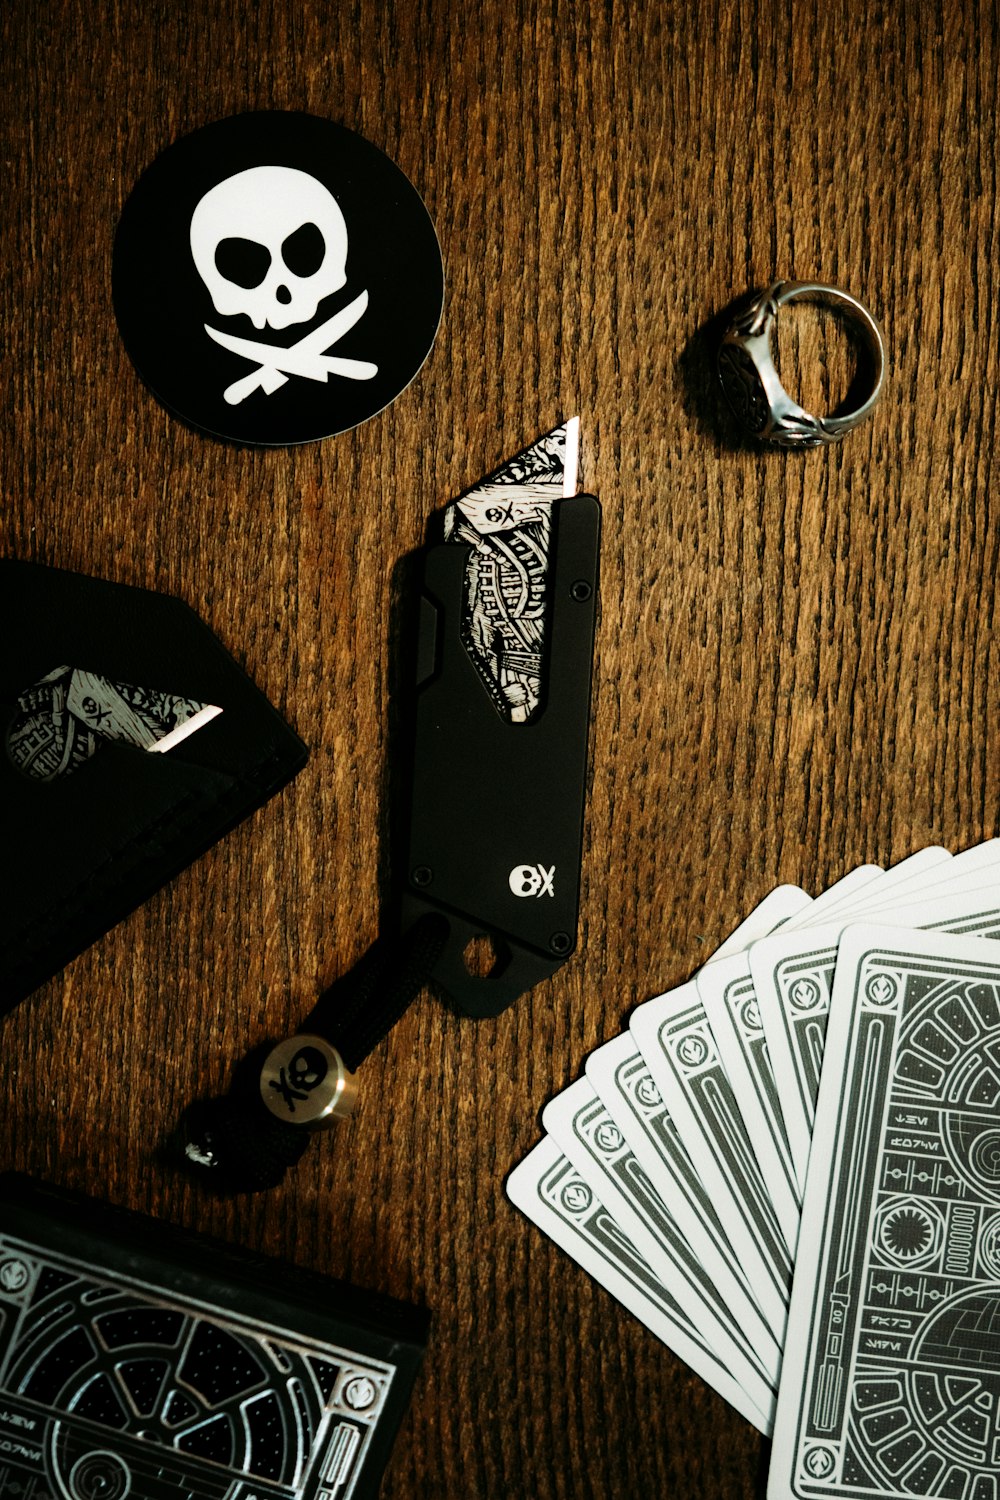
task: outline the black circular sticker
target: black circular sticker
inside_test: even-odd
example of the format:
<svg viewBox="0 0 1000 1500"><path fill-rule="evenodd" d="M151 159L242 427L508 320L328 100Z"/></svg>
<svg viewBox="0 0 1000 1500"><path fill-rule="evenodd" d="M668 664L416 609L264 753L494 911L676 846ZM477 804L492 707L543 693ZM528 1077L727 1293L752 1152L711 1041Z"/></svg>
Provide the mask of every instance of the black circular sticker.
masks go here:
<svg viewBox="0 0 1000 1500"><path fill-rule="evenodd" d="M177 141L146 169L124 207L114 247L112 300L125 347L145 382L168 408L197 427L240 443L293 445L346 431L383 409L409 384L429 353L441 317L444 269L434 226L417 190L382 151L345 127L302 113L260 112L223 119Z"/></svg>

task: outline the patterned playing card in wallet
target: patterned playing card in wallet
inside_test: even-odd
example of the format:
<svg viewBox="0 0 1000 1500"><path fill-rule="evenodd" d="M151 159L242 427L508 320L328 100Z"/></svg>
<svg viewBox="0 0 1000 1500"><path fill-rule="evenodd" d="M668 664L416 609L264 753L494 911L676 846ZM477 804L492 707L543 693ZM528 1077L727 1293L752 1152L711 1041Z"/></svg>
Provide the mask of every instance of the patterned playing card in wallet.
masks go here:
<svg viewBox="0 0 1000 1500"><path fill-rule="evenodd" d="M284 785L305 764L306 748L199 618L181 600L53 569L0 560L0 813L4 850L0 880L0 1010L8 1008L41 984Z"/></svg>

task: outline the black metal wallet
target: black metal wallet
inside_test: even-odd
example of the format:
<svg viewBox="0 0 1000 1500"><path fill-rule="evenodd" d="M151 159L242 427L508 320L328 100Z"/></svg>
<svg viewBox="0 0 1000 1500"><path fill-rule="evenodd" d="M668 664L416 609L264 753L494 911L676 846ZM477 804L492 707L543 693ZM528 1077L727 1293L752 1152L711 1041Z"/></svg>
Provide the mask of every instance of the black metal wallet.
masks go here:
<svg viewBox="0 0 1000 1500"><path fill-rule="evenodd" d="M33 564L0 559L0 825L4 857L0 863L0 1012L9 1008L60 969L283 786L306 763L307 749L198 616L180 599Z"/></svg>

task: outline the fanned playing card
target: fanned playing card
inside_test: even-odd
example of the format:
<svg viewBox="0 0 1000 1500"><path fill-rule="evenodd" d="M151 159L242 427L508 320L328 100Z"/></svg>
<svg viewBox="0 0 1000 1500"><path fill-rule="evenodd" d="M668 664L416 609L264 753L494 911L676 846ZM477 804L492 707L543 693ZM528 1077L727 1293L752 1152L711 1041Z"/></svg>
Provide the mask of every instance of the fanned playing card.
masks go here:
<svg viewBox="0 0 1000 1500"><path fill-rule="evenodd" d="M747 1281L724 1234L712 1204L687 1157L640 1054L627 1033L588 1059L588 1079L593 1069L594 1086L582 1079L550 1104L544 1122L557 1132L558 1143L625 1239L631 1243L664 1294L672 1295L714 1353L738 1379L766 1422L770 1417L780 1360L780 1349L754 1302ZM715 958L737 951L810 903L810 898L796 887L780 887L761 903L720 948ZM571 1254L579 1235L568 1238Z"/></svg>
<svg viewBox="0 0 1000 1500"><path fill-rule="evenodd" d="M629 1026L697 1173L709 1195L736 1256L746 1274L756 1302L779 1343L783 1337L792 1272L793 1247L787 1243L748 1138L729 1078L723 1066L696 982L690 982L637 1008Z"/></svg>
<svg viewBox="0 0 1000 1500"><path fill-rule="evenodd" d="M636 1008L628 1030L589 1055L585 1075L547 1105L544 1165L537 1152L514 1174L512 1199L678 1353L694 1335L695 1369L765 1431L768 1394L778 1374L779 1402L769 1500L901 1500L1000 1500L1000 948L1000 844L992 839L956 855L932 846L891 867L860 866L812 901L801 892L774 892L690 981ZM570 1190L538 1210L542 1182ZM674 1323L664 1325L659 1301L670 1288Z"/></svg>
<svg viewBox="0 0 1000 1500"><path fill-rule="evenodd" d="M750 948L749 958L759 1013L798 1182L804 1188L824 1052L829 1000L843 928L838 924L773 935ZM1000 888L977 885L971 892L947 893L909 905L878 907L870 918L909 929L935 928L985 937L1000 936Z"/></svg>
<svg viewBox="0 0 1000 1500"><path fill-rule="evenodd" d="M698 1331L674 1298L664 1289L588 1184L582 1179L549 1136L544 1138L507 1178L507 1196L533 1222L731 1404L764 1433L770 1430L770 1417L759 1411Z"/></svg>
<svg viewBox="0 0 1000 1500"><path fill-rule="evenodd" d="M750 1282L727 1237L711 1198L684 1149L669 1112L630 1033L623 1034L592 1053L587 1060L586 1074L645 1174L668 1207L679 1232L733 1318L756 1350L759 1363L770 1382L776 1385L781 1359L780 1342L764 1319L754 1299Z"/></svg>
<svg viewBox="0 0 1000 1500"><path fill-rule="evenodd" d="M748 954L741 954L708 967L697 978L698 992L711 1028L713 1039L730 1085L743 1128L768 1193L786 1245L793 1254L799 1230L801 1200L791 1150L768 1053Z"/></svg>
<svg viewBox="0 0 1000 1500"><path fill-rule="evenodd" d="M991 942L863 925L848 929L840 940L780 1395L769 1490L770 1500L846 1500L917 1496L994 1500L1000 1489L1000 956Z"/></svg>
<svg viewBox="0 0 1000 1500"><path fill-rule="evenodd" d="M777 1369L766 1369L751 1340L716 1289L684 1237L672 1213L643 1170L588 1079L582 1077L549 1104L543 1114L543 1126L628 1237L660 1283L689 1317L690 1321L763 1415L771 1418L777 1381Z"/></svg>

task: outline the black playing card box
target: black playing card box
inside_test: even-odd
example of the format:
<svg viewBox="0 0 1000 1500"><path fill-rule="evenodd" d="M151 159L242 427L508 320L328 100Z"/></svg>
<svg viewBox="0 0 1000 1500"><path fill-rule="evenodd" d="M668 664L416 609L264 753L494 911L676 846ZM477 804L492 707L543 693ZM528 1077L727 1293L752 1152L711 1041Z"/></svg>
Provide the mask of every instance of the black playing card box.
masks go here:
<svg viewBox="0 0 1000 1500"><path fill-rule="evenodd" d="M30 1496L32 1500L362 1500L375 1496L425 1348L429 1319L425 1310L175 1229L160 1222L9 1174L0 1176L0 1494Z"/></svg>
<svg viewBox="0 0 1000 1500"><path fill-rule="evenodd" d="M306 748L194 611L177 598L37 565L0 559L0 822L3 850L0 872L0 1013L14 1004L65 965L282 787L306 763ZM200 704L222 711L163 753L152 753L124 737L130 727L154 737ZM102 722L115 723L101 692L130 720L112 736ZM72 674L86 685L73 705Z"/></svg>

